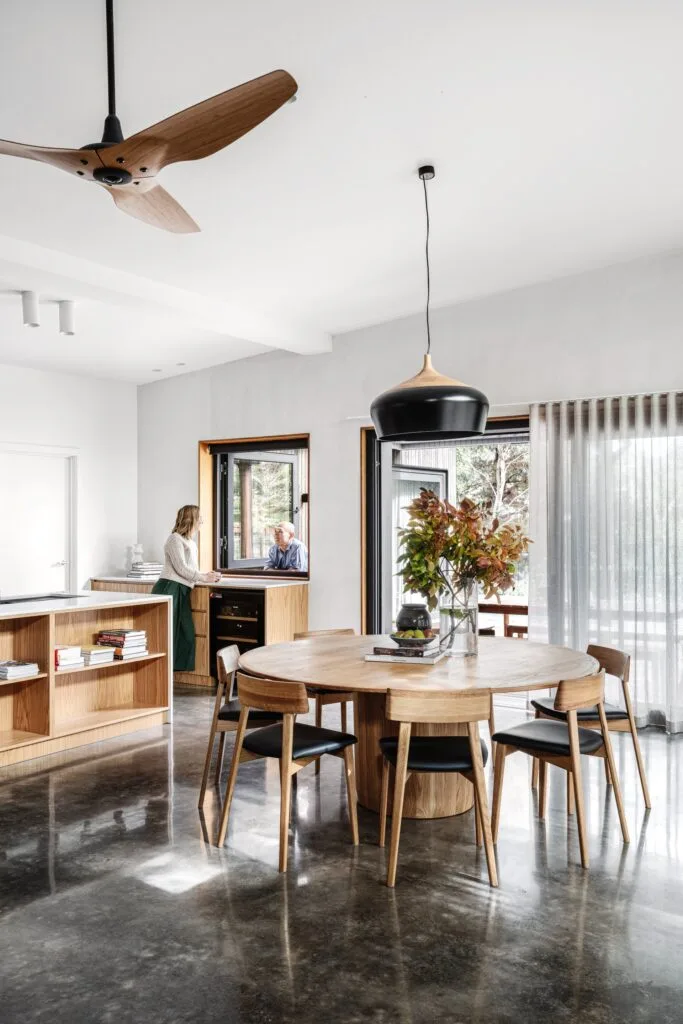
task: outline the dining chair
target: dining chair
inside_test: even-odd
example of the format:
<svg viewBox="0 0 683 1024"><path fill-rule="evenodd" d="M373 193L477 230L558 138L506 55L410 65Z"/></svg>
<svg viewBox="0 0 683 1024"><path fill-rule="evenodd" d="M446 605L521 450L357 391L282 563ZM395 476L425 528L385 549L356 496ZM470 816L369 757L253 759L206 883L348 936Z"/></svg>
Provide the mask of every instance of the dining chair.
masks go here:
<svg viewBox="0 0 683 1024"><path fill-rule="evenodd" d="M218 683L198 803L200 809L204 803L208 779L216 735L220 735L215 774L215 784L219 784L223 763L225 740L225 733L237 730L241 709L240 701L234 697L235 678L240 655L238 645L229 645L217 651L217 675ZM281 720L282 716L278 713L267 711L254 711L248 722L251 728L273 723Z"/></svg>
<svg viewBox="0 0 683 1024"><path fill-rule="evenodd" d="M504 634L506 638L512 638L523 639L528 636L528 626L523 624L508 624L504 627Z"/></svg>
<svg viewBox="0 0 683 1024"><path fill-rule="evenodd" d="M624 843L630 841L619 782L616 770L604 705L604 670L595 675L576 680L563 680L558 685L553 707L567 717L564 721L554 721L535 719L496 733L493 738L496 744L493 802L493 842L497 842L506 756L519 751L539 760L539 818L545 819L547 786L547 764L552 764L570 773L573 784L582 868L588 868L589 862L582 784L581 755L604 757L609 765ZM600 732L578 727L577 711L585 707L595 708L600 725Z"/></svg>
<svg viewBox="0 0 683 1024"><path fill-rule="evenodd" d="M217 840L217 845L222 846L225 839L239 764L245 761L264 758L274 758L280 761L281 795L279 849L279 872L287 871L288 837L291 803L292 777L313 761L329 754L344 759L349 814L353 844L358 845L359 841L356 788L352 747L358 741L354 735L295 722L295 716L308 712L308 697L304 683L285 683L271 679L255 678L237 672L237 686L241 709ZM257 711L275 712L283 717L281 722L246 733L250 715Z"/></svg>
<svg viewBox="0 0 683 1024"><path fill-rule="evenodd" d="M398 736L382 737L380 744L383 759L381 792L379 846L385 846L390 764L395 770L391 837L386 886L395 887L402 815L406 782L412 773L459 773L473 783L474 795L476 844L480 846L483 838L490 885L497 888L498 882L483 767L488 757L488 749L479 736L479 721L488 720L490 715L490 694L389 690L387 694L385 716L387 720L400 723ZM467 736L411 736L412 726L419 723L467 724Z"/></svg>
<svg viewBox="0 0 683 1024"><path fill-rule="evenodd" d="M341 728L344 733L347 728L347 702L354 702L354 694L350 692L342 692L329 689L308 686L306 691L315 701L315 723L317 727L322 727L322 709L324 705L341 704ZM295 641L311 638L329 636L355 636L355 631L350 628L298 632L293 635ZM317 775L320 771L320 762L318 759L314 770Z"/></svg>
<svg viewBox="0 0 683 1024"><path fill-rule="evenodd" d="M629 687L630 665L631 660L629 655L617 649L596 645L588 645L587 653L596 659L606 674L617 678L621 685L624 703L624 708L609 704L604 705L605 715L610 732L630 732L634 749L645 806L650 810L651 802L643 758L638 736ZM565 720L567 716L556 710L552 699L538 699L531 702L536 718L548 718L558 720ZM588 707L577 710L577 719L582 728L599 729L601 724L593 708ZM532 777L532 788L538 788L538 763L534 762ZM605 768L607 784L611 784L609 765L605 760ZM568 812L573 813L572 800L568 796Z"/></svg>

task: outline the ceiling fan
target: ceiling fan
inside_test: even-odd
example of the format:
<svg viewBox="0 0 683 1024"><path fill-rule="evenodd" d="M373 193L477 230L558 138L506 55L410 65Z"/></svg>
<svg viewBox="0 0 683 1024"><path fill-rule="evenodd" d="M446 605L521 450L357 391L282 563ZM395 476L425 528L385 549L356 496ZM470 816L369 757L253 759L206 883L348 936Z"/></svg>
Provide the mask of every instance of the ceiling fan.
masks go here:
<svg viewBox="0 0 683 1024"><path fill-rule="evenodd" d="M188 233L201 230L192 218L155 179L160 170L171 163L200 159L219 151L254 128L295 95L298 87L293 77L283 70L277 70L247 82L179 112L125 140L116 114L113 6L113 0L106 0L108 91L108 113L101 142L89 144L79 149L67 149L33 146L0 139L0 154L15 156L47 163L90 181L95 181L110 192L117 207L127 214L154 226L171 232Z"/></svg>

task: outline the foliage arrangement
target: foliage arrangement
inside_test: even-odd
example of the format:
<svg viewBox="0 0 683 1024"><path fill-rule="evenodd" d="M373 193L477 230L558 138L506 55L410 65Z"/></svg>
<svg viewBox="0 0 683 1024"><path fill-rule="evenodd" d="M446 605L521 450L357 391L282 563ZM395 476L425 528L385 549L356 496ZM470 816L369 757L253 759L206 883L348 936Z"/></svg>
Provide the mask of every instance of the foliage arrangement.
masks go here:
<svg viewBox="0 0 683 1024"><path fill-rule="evenodd" d="M476 580L482 587L486 598L497 597L514 586L517 564L531 542L518 524L502 524L498 518L493 516L489 502L478 504L468 499L462 500L457 507L428 490L423 488L407 509L410 516L407 527L399 533L402 550L398 560L405 590L420 593L426 600L430 610L436 609L443 590L461 587L466 580Z"/></svg>

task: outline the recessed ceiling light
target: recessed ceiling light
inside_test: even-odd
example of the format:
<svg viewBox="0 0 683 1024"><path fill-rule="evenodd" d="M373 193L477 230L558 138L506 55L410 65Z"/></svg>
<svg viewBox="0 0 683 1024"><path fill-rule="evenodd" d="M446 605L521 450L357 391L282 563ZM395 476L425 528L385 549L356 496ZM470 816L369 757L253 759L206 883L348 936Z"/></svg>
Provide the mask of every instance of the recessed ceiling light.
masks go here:
<svg viewBox="0 0 683 1024"><path fill-rule="evenodd" d="M179 367L185 366L187 364L184 362L179 362L175 364Z"/></svg>
<svg viewBox="0 0 683 1024"><path fill-rule="evenodd" d="M163 369L159 368L154 368L152 371L152 372L157 373L161 373Z"/></svg>

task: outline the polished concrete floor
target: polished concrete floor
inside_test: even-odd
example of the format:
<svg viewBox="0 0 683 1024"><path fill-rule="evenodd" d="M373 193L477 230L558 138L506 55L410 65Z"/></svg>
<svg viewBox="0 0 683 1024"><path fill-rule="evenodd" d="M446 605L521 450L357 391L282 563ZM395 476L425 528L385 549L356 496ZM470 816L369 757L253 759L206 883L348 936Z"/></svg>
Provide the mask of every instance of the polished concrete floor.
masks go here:
<svg viewBox="0 0 683 1024"><path fill-rule="evenodd" d="M574 821L566 822L563 773L553 768L547 823L537 821L525 756L508 759L498 858L501 888L489 889L484 858L475 851L472 814L434 822L405 821L396 890L382 885L386 854L376 846L377 817L361 809L361 846L354 850L349 841L341 761L328 758L318 779L309 768L299 778L292 819L289 875L277 874L278 781L275 766L259 762L241 767L228 841L221 851L206 841L216 833L216 794L207 797L205 820L197 812L196 803L212 697L185 693L177 698L175 726L43 759L0 773L0 1021L165 1024L184 1022L266 1024L479 1022L624 1024L628 1022L679 1023L683 1018L683 742L651 731L642 735L655 808L645 814L628 737L615 736L632 841L622 846L615 807L606 793L602 763L585 761L591 870L581 871ZM518 712L498 711L499 725L520 717ZM326 723L334 724L334 709L325 709Z"/></svg>

